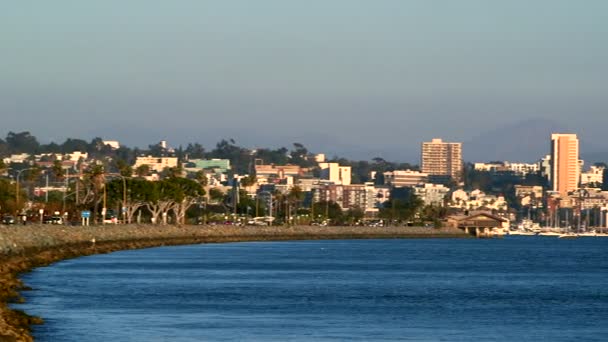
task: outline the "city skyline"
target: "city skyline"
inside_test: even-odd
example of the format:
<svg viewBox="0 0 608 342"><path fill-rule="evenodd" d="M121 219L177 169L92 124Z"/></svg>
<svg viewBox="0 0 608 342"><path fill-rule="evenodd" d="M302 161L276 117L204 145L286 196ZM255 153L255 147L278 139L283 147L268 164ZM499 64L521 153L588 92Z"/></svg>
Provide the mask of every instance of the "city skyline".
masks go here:
<svg viewBox="0 0 608 342"><path fill-rule="evenodd" d="M581 151L602 152L608 150L602 133L608 122L603 91L608 68L608 47L603 43L608 28L602 15L608 8L604 1L586 1L584 6L568 1L507 2L465 1L454 3L423 1L311 1L304 4L269 1L201 2L188 0L170 4L150 1L123 2L30 4L17 2L6 5L0 15L2 23L3 63L0 67L0 111L3 121L2 132L29 130L46 142L72 136L100 136L141 147L163 138L178 145L197 140L207 146L227 137L247 146L283 146L296 141L316 149L327 147L332 155L380 157L396 160L417 160L417 143L436 136L466 144L484 133L534 120L550 122L582 136ZM486 144L479 155L490 152L496 147ZM519 141L528 137L517 135Z"/></svg>

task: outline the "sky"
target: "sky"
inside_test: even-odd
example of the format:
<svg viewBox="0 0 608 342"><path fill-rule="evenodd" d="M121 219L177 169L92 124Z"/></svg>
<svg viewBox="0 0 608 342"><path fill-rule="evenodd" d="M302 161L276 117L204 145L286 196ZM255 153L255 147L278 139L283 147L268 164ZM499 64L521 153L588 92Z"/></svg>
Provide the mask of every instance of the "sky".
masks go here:
<svg viewBox="0 0 608 342"><path fill-rule="evenodd" d="M0 5L0 138L10 132L29 131L43 142L62 142L67 138L118 140L125 145L143 147L166 139L171 147L198 141L210 150L222 138L234 138L239 145L250 147L288 147L298 141L314 152L367 159L379 156L393 160L416 161L421 142L437 137L452 141L468 141L481 134L529 120L548 120L578 134L598 148L608 149L604 133L608 124L608 1L602 0L306 0L175 0L33 1L4 1Z"/></svg>

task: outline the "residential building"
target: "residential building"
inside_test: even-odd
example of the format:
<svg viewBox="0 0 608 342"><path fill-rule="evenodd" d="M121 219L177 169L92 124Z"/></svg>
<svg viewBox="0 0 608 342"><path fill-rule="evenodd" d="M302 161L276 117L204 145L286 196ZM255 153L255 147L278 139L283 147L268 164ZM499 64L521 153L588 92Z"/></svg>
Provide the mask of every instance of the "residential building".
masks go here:
<svg viewBox="0 0 608 342"><path fill-rule="evenodd" d="M15 154L11 155L7 158L3 159L4 164L17 163L24 163L28 162L31 158L30 154L24 153L20 153L22 154Z"/></svg>
<svg viewBox="0 0 608 342"><path fill-rule="evenodd" d="M314 157L315 162L320 163L325 162L326 160L326 155L321 153L320 154L316 154Z"/></svg>
<svg viewBox="0 0 608 342"><path fill-rule="evenodd" d="M103 144L105 145L109 145L111 149L116 150L120 148L120 144L119 141L111 140L103 140Z"/></svg>
<svg viewBox="0 0 608 342"><path fill-rule="evenodd" d="M421 169L422 173L428 174L430 178L445 177L450 178L456 182L460 182L462 178L462 143L450 142L443 142L442 139L432 139L432 142L423 142L421 150Z"/></svg>
<svg viewBox="0 0 608 342"><path fill-rule="evenodd" d="M542 186L532 186L520 185L514 185L515 191L516 198L517 197L532 196L537 199L539 199L539 200L543 198L543 190L544 190Z"/></svg>
<svg viewBox="0 0 608 342"><path fill-rule="evenodd" d="M151 171L162 172L166 168L173 168L178 166L178 157L157 157L147 156L145 157L137 157L133 168L136 169L142 165L148 165Z"/></svg>
<svg viewBox="0 0 608 342"><path fill-rule="evenodd" d="M186 168L194 168L202 170L212 170L217 173L226 173L231 168L229 159L190 159L186 164Z"/></svg>
<svg viewBox="0 0 608 342"><path fill-rule="evenodd" d="M563 134L555 133L551 135L551 182L552 190L566 196L568 192L578 189L580 177L579 152L579 142L576 134Z"/></svg>
<svg viewBox="0 0 608 342"><path fill-rule="evenodd" d="M591 166L589 171L581 173L581 180L580 182L581 186L587 185L590 184L600 184L600 186L603 182L603 176L605 168L602 166Z"/></svg>
<svg viewBox="0 0 608 342"><path fill-rule="evenodd" d="M388 187L381 186L381 190L378 187L374 186L372 182L368 182L364 184L352 184L348 185L330 184L320 184L312 189L312 202L318 202L331 201L337 203L344 211L356 208L362 209L367 215L372 215L378 211L382 203L389 199Z"/></svg>
<svg viewBox="0 0 608 342"><path fill-rule="evenodd" d="M324 162L318 164L321 170L321 179L328 180L334 184L347 185L351 184L351 166L341 166L337 163L330 163Z"/></svg>
<svg viewBox="0 0 608 342"><path fill-rule="evenodd" d="M528 174L530 174L537 173L540 169L539 165L535 163L515 163L505 162L506 167L511 171L515 172L517 174L524 176Z"/></svg>
<svg viewBox="0 0 608 342"><path fill-rule="evenodd" d="M289 176L296 177L302 175L306 170L297 165L282 165L278 166L273 164L268 165L266 164L256 164L255 167L256 177L271 178L271 177L278 178L283 178Z"/></svg>
<svg viewBox="0 0 608 342"><path fill-rule="evenodd" d="M508 161L506 161L499 163L475 163L473 168L477 171L494 172L506 172L510 171L517 175L524 176L531 173L535 173L539 171L540 167L538 163L529 164L527 163L512 163Z"/></svg>
<svg viewBox="0 0 608 342"><path fill-rule="evenodd" d="M474 171L491 172L504 169L504 163L474 163Z"/></svg>
<svg viewBox="0 0 608 342"><path fill-rule="evenodd" d="M441 184L435 184L427 183L420 186L413 187L415 196L416 194L420 199L424 201L425 205L442 206L444 205L445 199L451 189Z"/></svg>
<svg viewBox="0 0 608 342"><path fill-rule="evenodd" d="M467 191L460 189L453 191L451 198L453 204L457 204L459 206L460 203L465 202L469 200L469 195Z"/></svg>
<svg viewBox="0 0 608 342"><path fill-rule="evenodd" d="M88 153L86 152L74 151L74 152L64 155L64 159L77 162L78 161L82 159L83 160L87 160L88 158Z"/></svg>
<svg viewBox="0 0 608 342"><path fill-rule="evenodd" d="M548 181L551 181L551 155L546 155L545 157L541 158L541 159L537 164L539 165L539 169L541 173L541 176L546 177Z"/></svg>
<svg viewBox="0 0 608 342"><path fill-rule="evenodd" d="M396 187L410 187L425 183L428 178L428 174L417 171L407 170L396 170L394 171L384 172L384 183L391 186Z"/></svg>

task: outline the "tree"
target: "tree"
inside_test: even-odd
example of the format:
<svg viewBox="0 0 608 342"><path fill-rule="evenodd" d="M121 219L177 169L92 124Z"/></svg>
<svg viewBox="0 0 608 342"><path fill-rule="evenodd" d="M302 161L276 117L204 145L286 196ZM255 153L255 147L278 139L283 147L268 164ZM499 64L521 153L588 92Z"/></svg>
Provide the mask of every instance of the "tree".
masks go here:
<svg viewBox="0 0 608 342"><path fill-rule="evenodd" d="M36 153L39 149L40 145L35 137L30 134L30 132L26 131L18 133L11 132L7 134L6 141L10 153L25 153L32 154Z"/></svg>
<svg viewBox="0 0 608 342"><path fill-rule="evenodd" d="M16 200L16 189L15 185L11 183L8 179L0 178L0 212L11 213L18 211Z"/></svg>
<svg viewBox="0 0 608 342"><path fill-rule="evenodd" d="M405 222L405 223L413 221L420 209L424 206L424 202L416 195L413 192L411 188L394 188L391 192L389 199L380 210L379 216L386 219L396 222Z"/></svg>
<svg viewBox="0 0 608 342"><path fill-rule="evenodd" d="M136 212L145 206L146 201L152 197L151 191L155 188L151 184L151 182L144 179L132 178L130 179L126 179L128 195L126 203L121 204L127 209L125 214L127 223L131 223ZM115 183L115 196L119 196L118 189L119 184Z"/></svg>
<svg viewBox="0 0 608 342"><path fill-rule="evenodd" d="M288 149L282 146L281 148L274 150L262 148L256 150L255 158L262 160L264 164L285 165L288 163Z"/></svg>
<svg viewBox="0 0 608 342"><path fill-rule="evenodd" d="M93 222L97 221L97 214L101 200L103 199L102 195L105 184L105 173L103 165L93 164L85 171L82 183L84 192L84 196L81 197L82 201L80 204L84 206L93 206Z"/></svg>
<svg viewBox="0 0 608 342"><path fill-rule="evenodd" d="M117 159L115 162L115 166L119 174L124 177L131 177L133 173L133 168L123 159Z"/></svg>
<svg viewBox="0 0 608 342"><path fill-rule="evenodd" d="M348 209L345 215L345 220L351 225L363 219L364 215L364 210L359 207L356 207Z"/></svg>
<svg viewBox="0 0 608 342"><path fill-rule="evenodd" d="M257 180L255 175L251 175L241 178L240 182L241 186L246 188L249 187L250 187L256 184Z"/></svg>
<svg viewBox="0 0 608 342"><path fill-rule="evenodd" d="M203 196L205 192L199 183L191 179L176 177L172 177L164 181L169 189L173 202L172 209L175 215L176 223L180 224L184 224L187 210Z"/></svg>
<svg viewBox="0 0 608 342"><path fill-rule="evenodd" d="M316 217L321 217L328 221L329 224L334 224L337 222L341 222L342 216L342 209L339 204L330 200L331 201L321 201L313 203L313 211Z"/></svg>
<svg viewBox="0 0 608 342"><path fill-rule="evenodd" d="M290 154L290 162L293 164L298 165L302 167L309 167L314 165L314 162L311 157L308 151L303 144L295 142L297 143L293 143L293 149Z"/></svg>
<svg viewBox="0 0 608 342"><path fill-rule="evenodd" d="M85 152L88 150L88 145L89 145L85 140L79 139L74 139L68 138L60 147L62 153L71 153L76 151Z"/></svg>
<svg viewBox="0 0 608 342"><path fill-rule="evenodd" d="M252 160L250 151L244 148L240 147L236 145L233 139L226 140L224 139L217 143L216 148L209 153L210 158L229 159L233 168L233 172L239 174L247 174L249 173Z"/></svg>
<svg viewBox="0 0 608 342"><path fill-rule="evenodd" d="M198 143L189 143L186 148L184 152L188 157L190 159L201 159L205 157L205 151L202 145Z"/></svg>
<svg viewBox="0 0 608 342"><path fill-rule="evenodd" d="M142 164L137 167L135 171L136 176L142 178L148 176L150 173L150 166L146 164Z"/></svg>
<svg viewBox="0 0 608 342"><path fill-rule="evenodd" d="M56 178L61 180L62 179L65 177L65 172L63 168L62 164L59 160L55 160L52 165L51 170L53 174Z"/></svg>
<svg viewBox="0 0 608 342"><path fill-rule="evenodd" d="M153 223L158 224L162 223L160 219L161 215L166 218L168 212L171 208L174 202L173 201L171 192L172 192L171 186L164 180L151 182L149 191L146 194L145 205L151 215ZM163 219L163 224L165 223Z"/></svg>

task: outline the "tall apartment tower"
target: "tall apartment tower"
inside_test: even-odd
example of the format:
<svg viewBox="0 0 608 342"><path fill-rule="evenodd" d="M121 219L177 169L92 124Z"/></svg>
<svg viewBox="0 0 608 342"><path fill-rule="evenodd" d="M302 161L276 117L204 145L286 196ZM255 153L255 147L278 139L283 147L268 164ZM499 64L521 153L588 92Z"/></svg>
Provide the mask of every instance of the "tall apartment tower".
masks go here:
<svg viewBox="0 0 608 342"><path fill-rule="evenodd" d="M460 183L462 176L462 143L448 142L443 142L442 139L432 139L432 142L423 142L421 154L422 173L428 174L430 180L441 178L450 179Z"/></svg>
<svg viewBox="0 0 608 342"><path fill-rule="evenodd" d="M564 195L571 191L578 189L580 175L579 156L579 143L576 134L561 134L555 133L551 135L551 178L552 190Z"/></svg>

